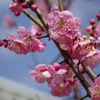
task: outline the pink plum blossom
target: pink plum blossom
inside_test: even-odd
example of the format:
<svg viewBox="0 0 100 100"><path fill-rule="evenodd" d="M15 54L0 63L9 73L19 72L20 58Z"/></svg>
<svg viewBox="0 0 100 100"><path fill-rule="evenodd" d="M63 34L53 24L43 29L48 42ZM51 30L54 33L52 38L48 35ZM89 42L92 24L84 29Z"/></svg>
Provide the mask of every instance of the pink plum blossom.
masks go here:
<svg viewBox="0 0 100 100"><path fill-rule="evenodd" d="M37 37L38 30L34 27L33 26L31 27L27 30L23 27L19 27L18 30L18 37L16 37L13 35L9 35L9 41L7 47L9 50L13 51L18 54L25 54L31 52L37 52L35 51L43 52L45 49L46 44L43 42L41 41L43 40L37 39L38 35Z"/></svg>
<svg viewBox="0 0 100 100"><path fill-rule="evenodd" d="M26 54L27 52L25 48L25 43L23 41L19 40L12 35L10 34L8 37L10 41L8 43L7 48L12 51L13 51L18 54Z"/></svg>
<svg viewBox="0 0 100 100"><path fill-rule="evenodd" d="M55 72L53 67L49 65L51 67L49 67L44 64L40 64L36 66L34 71L33 69L30 73L32 78L36 80L38 83L42 83L46 82L47 79L47 81L53 76L54 72Z"/></svg>
<svg viewBox="0 0 100 100"><path fill-rule="evenodd" d="M12 12L17 16L20 15L20 14L23 10L23 8L21 4L17 2L13 2L15 3L10 4L9 8L11 11Z"/></svg>
<svg viewBox="0 0 100 100"><path fill-rule="evenodd" d="M92 92L91 96L91 100L100 100L100 78L98 78L100 77L96 78L92 86L91 87Z"/></svg>
<svg viewBox="0 0 100 100"><path fill-rule="evenodd" d="M56 35L56 38L59 38L59 35L68 35L72 37L74 36L72 35L74 35L79 31L80 19L76 17L73 17L73 15L70 11L66 10L61 12L57 10L56 10L53 8L51 8L55 10L52 10L50 14L48 14L47 20L50 28L52 31L51 37L55 37ZM54 7L56 6L52 6Z"/></svg>
<svg viewBox="0 0 100 100"><path fill-rule="evenodd" d="M16 25L15 21L11 18L11 16L7 14L4 18L4 23L8 28L12 28L16 26Z"/></svg>
<svg viewBox="0 0 100 100"><path fill-rule="evenodd" d="M93 67L100 63L100 51L95 49L95 50L89 52L86 56L82 58L82 62L84 66L88 66Z"/></svg>
<svg viewBox="0 0 100 100"><path fill-rule="evenodd" d="M83 57L87 55L90 51L94 50L94 46L92 42L89 40L85 40L87 41L81 41L78 43L74 45L73 44L72 50L72 54L71 56L74 60L75 59L81 60L82 58Z"/></svg>
<svg viewBox="0 0 100 100"><path fill-rule="evenodd" d="M37 33L39 32L41 31L39 31L33 26L31 27L26 31L27 30L23 27L19 27L18 30L18 38L21 39L22 39L26 46L27 51L30 52L35 52L36 51L43 52L45 49L46 44L43 42L41 41L43 40L37 39Z"/></svg>
<svg viewBox="0 0 100 100"><path fill-rule="evenodd" d="M55 69L55 74L52 79L50 83L49 84L49 85L51 89L51 93L55 96L63 96L67 95L67 97L78 84L78 80L73 79L73 76L74 74L70 67L64 62L60 64L56 62L56 63L53 64L53 65Z"/></svg>
<svg viewBox="0 0 100 100"><path fill-rule="evenodd" d="M66 80L59 78L60 79L55 78L50 84L51 90L51 94L55 96L69 96L69 95L79 83L78 80L73 79L73 78L69 80L66 81Z"/></svg>
<svg viewBox="0 0 100 100"><path fill-rule="evenodd" d="M63 75L66 80L67 80L73 76L74 74L72 70L67 63L64 62L60 64L60 69L55 73L62 76ZM64 70L65 70L65 71L64 72Z"/></svg>

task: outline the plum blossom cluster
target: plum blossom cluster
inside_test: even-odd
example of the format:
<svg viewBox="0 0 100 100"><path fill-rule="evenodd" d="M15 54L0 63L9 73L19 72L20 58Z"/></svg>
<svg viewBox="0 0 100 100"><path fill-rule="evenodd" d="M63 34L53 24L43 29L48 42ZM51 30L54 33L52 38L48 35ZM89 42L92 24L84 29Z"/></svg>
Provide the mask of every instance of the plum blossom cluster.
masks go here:
<svg viewBox="0 0 100 100"><path fill-rule="evenodd" d="M70 67L69 66L69 65L64 62L60 64L56 62L57 63L55 63L52 65L50 65L40 64L35 67L35 70L32 70L31 73L31 77L37 81L38 83L42 83L47 82L49 86L51 89L51 93L55 96L67 96L73 91L76 86L78 86L79 82L78 80L73 78L74 74Z"/></svg>
<svg viewBox="0 0 100 100"><path fill-rule="evenodd" d="M60 12L58 7L55 5L54 4L51 10L50 14L48 14L48 19L47 17L48 23L49 24L51 31L52 29L52 33L50 35L51 38L57 41L62 49L66 51L73 60L80 60L84 65L85 66L91 66L91 67L96 65L96 64L100 63L100 51L97 49L96 48L95 43L90 39L85 39L85 36L81 34L79 28L80 30L80 19L76 17L75 18L71 12L67 10ZM97 30L96 33L98 33ZM90 37L91 39L91 36Z"/></svg>
<svg viewBox="0 0 100 100"><path fill-rule="evenodd" d="M26 9L30 7L32 11L35 11L37 9L37 5L33 4L30 4L30 2L27 2L23 0L15 0L17 1L14 0L15 2L11 4L10 3L9 9L12 10L10 11L14 13L14 15L19 16L21 12L23 12L24 9Z"/></svg>
<svg viewBox="0 0 100 100"><path fill-rule="evenodd" d="M47 23L46 21L39 10L37 5L35 4L34 4L33 0L29 0L29 2L24 0L14 0L14 3L10 4L9 9L17 16L19 16L21 12L22 12L26 9L29 8L36 13L39 18L39 21L43 26L42 30L47 33L44 37L46 37L53 41L56 45L64 58L65 59L61 62L54 62L56 63L50 65L42 64L38 64L35 68L35 69L30 72L31 77L36 81L36 82L41 83L47 82L49 87L51 88L51 93L55 96L67 96L79 85L80 81L88 93L89 91L92 100L99 100L100 98L100 78L96 77L91 70L89 73L87 71L85 72L86 67L95 68L93 67L100 63L100 51L97 47L98 42L100 45L99 31L97 25L97 23L100 19L100 14L97 15L97 21L93 19L90 22L91 25L86 28L86 31L89 33L86 35L82 35L80 31L80 22L81 24L80 18L76 17L74 17L72 13L70 11L66 10L61 11L60 7L56 6L58 5L53 5L51 9L49 14L47 16ZM31 26L28 30L24 29L26 28L22 26L18 28L17 32L18 36L15 36L11 34L8 35L8 39L1 40L0 42L0 46L4 46L4 47L9 49L9 50L13 51L18 54L26 54L30 52L37 52L35 51L43 52L45 49L46 45L47 44L43 42L41 38L43 38L42 33L43 32L39 29L33 26ZM94 81L92 86L85 80L83 75L81 72L87 73L90 78ZM33 15L29 14L28 16L29 18ZM91 88L91 91L87 88ZM78 64L75 62L79 62Z"/></svg>
<svg viewBox="0 0 100 100"><path fill-rule="evenodd" d="M25 27L19 27L17 31L18 35L16 38L14 35L10 34L9 33L8 40L3 40L3 43L1 40L1 45L5 45L3 46L7 48L12 51L13 51L18 54L25 54L31 52L37 52L35 51L43 52L45 49L46 44L40 39L37 39L38 34L40 34L40 31L39 31L33 26L31 27L27 30L26 31Z"/></svg>

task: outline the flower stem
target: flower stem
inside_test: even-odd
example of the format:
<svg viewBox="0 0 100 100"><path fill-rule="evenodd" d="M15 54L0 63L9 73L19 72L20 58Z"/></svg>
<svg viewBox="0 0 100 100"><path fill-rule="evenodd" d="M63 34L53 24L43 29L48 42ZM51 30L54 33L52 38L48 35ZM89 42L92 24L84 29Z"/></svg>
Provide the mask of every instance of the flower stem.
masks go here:
<svg viewBox="0 0 100 100"><path fill-rule="evenodd" d="M78 86L74 89L75 97L76 99L79 100L81 99L81 93L79 87Z"/></svg>
<svg viewBox="0 0 100 100"><path fill-rule="evenodd" d="M38 36L37 39L46 38L49 36L47 35L43 36Z"/></svg>
<svg viewBox="0 0 100 100"><path fill-rule="evenodd" d="M58 0L59 6L60 11L64 11L63 10L62 0Z"/></svg>
<svg viewBox="0 0 100 100"><path fill-rule="evenodd" d="M88 97L88 95L85 96L79 100L82 100Z"/></svg>
<svg viewBox="0 0 100 100"><path fill-rule="evenodd" d="M34 22L41 28L44 30L43 24L41 23L32 15L26 10L24 10L23 13L30 19Z"/></svg>
<svg viewBox="0 0 100 100"><path fill-rule="evenodd" d="M92 69L88 66L84 66L81 62L82 67L83 65L84 70L89 76L92 80L93 81L97 78L97 74L96 76Z"/></svg>

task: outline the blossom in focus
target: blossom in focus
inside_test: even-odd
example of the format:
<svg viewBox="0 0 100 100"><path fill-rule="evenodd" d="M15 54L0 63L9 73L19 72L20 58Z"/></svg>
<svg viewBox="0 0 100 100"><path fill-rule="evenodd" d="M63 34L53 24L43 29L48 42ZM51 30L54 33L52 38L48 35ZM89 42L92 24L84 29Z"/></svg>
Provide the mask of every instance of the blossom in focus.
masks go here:
<svg viewBox="0 0 100 100"><path fill-rule="evenodd" d="M93 67L100 63L100 51L95 49L95 50L89 52L86 56L82 58L82 62L84 66L88 66Z"/></svg>
<svg viewBox="0 0 100 100"><path fill-rule="evenodd" d="M53 74L55 73L55 70L54 69L53 66L50 66L50 65L49 66L46 66L45 64L40 64L35 67L35 70L33 70L30 72L32 78L35 79L38 83L43 83L49 80L49 79L52 78ZM50 67L49 67L50 66Z"/></svg>
<svg viewBox="0 0 100 100"><path fill-rule="evenodd" d="M26 31L25 27L19 27L18 30L18 37L14 37L16 36L10 34L8 37L9 39L7 46L6 46L9 50L13 51L18 54L25 54L31 52L37 52L35 51L43 52L45 49L46 44L44 42L43 43L41 39L37 39L37 34L38 30L34 27L33 26L31 27L27 30Z"/></svg>
<svg viewBox="0 0 100 100"><path fill-rule="evenodd" d="M64 95L68 96L78 84L78 80L76 80L73 78L74 74L70 67L68 66L69 65L64 62L60 64L58 63L54 63L53 65L55 69L55 71L56 71L54 76L49 84L49 85L51 89L51 93L55 96L66 96Z"/></svg>
<svg viewBox="0 0 100 100"><path fill-rule="evenodd" d="M69 37L74 37L77 32L79 31L80 19L76 17L75 18L71 12L67 10L60 12L57 8L56 6L52 6L55 7L51 9L51 13L49 13L47 19L49 26L52 31L51 37L53 38L54 36L57 40L59 37L60 39L61 35L66 35L64 36L69 35ZM59 36L60 34L60 37Z"/></svg>
<svg viewBox="0 0 100 100"><path fill-rule="evenodd" d="M37 39L37 36L38 32L41 32L39 31L33 26L31 27L26 31L27 30L23 27L19 27L18 30L18 38L23 40L23 41L25 44L25 46L28 52L37 52L35 51L43 52L45 49L46 44L44 42L43 43L41 39Z"/></svg>
<svg viewBox="0 0 100 100"><path fill-rule="evenodd" d="M25 48L25 43L22 41L18 39L12 35L10 34L8 37L10 41L8 41L7 48L12 51L13 51L18 54L26 54L27 52Z"/></svg>
<svg viewBox="0 0 100 100"><path fill-rule="evenodd" d="M47 82L51 89L51 93L55 96L63 96L67 95L68 96L74 89L79 83L79 81L73 78L74 74L70 67L64 62L60 64L56 62L57 63L55 63L52 65L50 65L40 64L35 67L35 69L30 72L32 78L36 80L36 82L41 83Z"/></svg>
<svg viewBox="0 0 100 100"><path fill-rule="evenodd" d="M89 40L85 40L87 41L81 41L78 43L74 45L73 45L72 49L72 53L71 56L73 59L77 59L80 60L85 56L91 51L94 50L94 46L92 42Z"/></svg>
<svg viewBox="0 0 100 100"><path fill-rule="evenodd" d="M78 86L79 82L79 81L72 78L72 79L66 81L66 80L59 78L60 79L55 78L50 84L51 90L51 94L55 96L67 96L73 91L76 86Z"/></svg>
<svg viewBox="0 0 100 100"><path fill-rule="evenodd" d="M54 66L56 73L55 73L55 77L58 77L58 79L61 78L66 80L68 80L73 77L74 74L71 68L70 68L68 64L66 64L65 62L62 63L61 64L58 64L58 67L57 67L57 64L55 68L55 63L53 65ZM57 69L56 69L57 68Z"/></svg>
<svg viewBox="0 0 100 100"><path fill-rule="evenodd" d="M100 78L98 78L100 77L96 78L92 86L91 87L92 92L91 96L91 100L100 100Z"/></svg>

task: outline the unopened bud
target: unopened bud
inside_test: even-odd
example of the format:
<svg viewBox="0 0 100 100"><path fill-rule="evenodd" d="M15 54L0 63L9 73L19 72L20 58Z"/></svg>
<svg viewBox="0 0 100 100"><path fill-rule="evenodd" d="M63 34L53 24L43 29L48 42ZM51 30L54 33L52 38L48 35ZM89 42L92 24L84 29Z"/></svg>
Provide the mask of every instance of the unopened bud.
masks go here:
<svg viewBox="0 0 100 100"><path fill-rule="evenodd" d="M26 9L29 7L28 3L27 2L23 2L22 4L21 2L22 7Z"/></svg>
<svg viewBox="0 0 100 100"><path fill-rule="evenodd" d="M96 20L95 22L95 19L91 19L90 22L91 25L95 24Z"/></svg>
<svg viewBox="0 0 100 100"><path fill-rule="evenodd" d="M19 16L20 14L20 12L15 12L14 14L15 16Z"/></svg>
<svg viewBox="0 0 100 100"><path fill-rule="evenodd" d="M99 20L100 18L100 14L99 12L96 16Z"/></svg>
<svg viewBox="0 0 100 100"><path fill-rule="evenodd" d="M0 46L3 46L4 44L4 40L0 40Z"/></svg>
<svg viewBox="0 0 100 100"><path fill-rule="evenodd" d="M35 4L31 5L31 9L32 11L36 11L37 10L37 6L38 5Z"/></svg>

